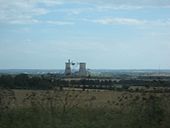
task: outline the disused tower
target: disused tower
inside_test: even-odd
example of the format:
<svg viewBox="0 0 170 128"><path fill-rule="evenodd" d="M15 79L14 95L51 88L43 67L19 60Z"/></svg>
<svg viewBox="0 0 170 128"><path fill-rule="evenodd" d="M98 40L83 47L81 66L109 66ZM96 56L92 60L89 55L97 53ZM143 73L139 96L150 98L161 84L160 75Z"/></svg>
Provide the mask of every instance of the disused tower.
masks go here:
<svg viewBox="0 0 170 128"><path fill-rule="evenodd" d="M87 74L86 67L86 63L82 62L80 63L79 64L79 76L86 76Z"/></svg>
<svg viewBox="0 0 170 128"><path fill-rule="evenodd" d="M65 74L66 76L70 76L72 74L71 71L71 63L69 59L68 62L65 63Z"/></svg>

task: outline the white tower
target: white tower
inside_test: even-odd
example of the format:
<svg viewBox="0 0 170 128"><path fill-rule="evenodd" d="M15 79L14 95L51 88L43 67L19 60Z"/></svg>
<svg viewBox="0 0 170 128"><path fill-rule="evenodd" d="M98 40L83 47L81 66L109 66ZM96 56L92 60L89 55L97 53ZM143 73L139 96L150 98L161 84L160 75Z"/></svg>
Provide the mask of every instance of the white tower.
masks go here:
<svg viewBox="0 0 170 128"><path fill-rule="evenodd" d="M79 76L86 76L87 74L86 67L86 63L81 63L83 62L79 63L80 67L79 68Z"/></svg>
<svg viewBox="0 0 170 128"><path fill-rule="evenodd" d="M71 75L71 63L69 59L68 62L65 63L65 75L67 76Z"/></svg>

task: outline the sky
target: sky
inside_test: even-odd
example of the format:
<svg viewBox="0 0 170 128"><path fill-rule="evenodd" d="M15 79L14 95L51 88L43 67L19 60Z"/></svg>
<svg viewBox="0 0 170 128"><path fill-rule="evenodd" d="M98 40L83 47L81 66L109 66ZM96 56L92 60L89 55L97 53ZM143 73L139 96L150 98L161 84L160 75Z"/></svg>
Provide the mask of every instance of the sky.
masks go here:
<svg viewBox="0 0 170 128"><path fill-rule="evenodd" d="M159 69L157 68L166 69L170 69L170 0L89 0L0 0L0 69L64 69L66 60L70 59L76 62L86 62L89 69Z"/></svg>

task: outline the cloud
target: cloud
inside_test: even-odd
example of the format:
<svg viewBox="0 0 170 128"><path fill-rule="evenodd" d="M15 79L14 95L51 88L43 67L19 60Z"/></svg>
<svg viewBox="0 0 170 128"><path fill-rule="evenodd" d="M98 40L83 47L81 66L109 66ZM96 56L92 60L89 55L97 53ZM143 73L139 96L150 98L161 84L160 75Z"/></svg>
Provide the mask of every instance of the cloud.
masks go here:
<svg viewBox="0 0 170 128"><path fill-rule="evenodd" d="M28 23L26 22L30 23L33 22L31 23L37 22L35 18L34 20L34 16L44 15L48 13L48 10L47 10L43 8L35 7L34 2L22 1L24 0L9 1L7 2L3 0L1 0L0 3L0 22L7 23L24 23L22 22Z"/></svg>
<svg viewBox="0 0 170 128"><path fill-rule="evenodd" d="M50 21L51 20L44 22L48 24L59 25L73 25L74 23L75 22L66 21L62 21L52 20Z"/></svg>
<svg viewBox="0 0 170 128"><path fill-rule="evenodd" d="M40 23L40 21L35 19L28 19L24 20L12 20L8 22L11 24L31 24Z"/></svg>
<svg viewBox="0 0 170 128"><path fill-rule="evenodd" d="M170 19L160 19L158 20L153 21L150 23L154 25L165 26L170 26Z"/></svg>
<svg viewBox="0 0 170 128"><path fill-rule="evenodd" d="M101 24L105 24L106 25L111 24L115 24L130 25L139 25L144 24L147 22L143 20L132 19L128 18L106 18L104 19L93 20L93 22Z"/></svg>
<svg viewBox="0 0 170 128"><path fill-rule="evenodd" d="M63 3L63 1L61 0L62 1L56 0L37 0L37 4L38 2L43 4L47 6L51 6L62 5Z"/></svg>
<svg viewBox="0 0 170 128"><path fill-rule="evenodd" d="M87 13L96 12L97 11L96 8L88 7L81 7L77 8L67 8L69 9L65 8L56 10L56 12L59 12L64 13L70 15L78 15L83 13Z"/></svg>
<svg viewBox="0 0 170 128"><path fill-rule="evenodd" d="M59 21L55 19L51 19L48 21L42 21L38 18L41 17L46 16L51 13L54 13L54 10L58 10L56 12L60 13L60 14L69 16L76 15L80 15L85 12L85 15L91 15L91 13L98 13L106 11L110 12L116 9L116 10L129 9L140 9L147 6L152 7L170 7L170 0L144 0L140 1L136 0L83 0L52 0L16 0L12 1L6 0L0 0L0 23L21 24L26 24L45 23L63 25L73 24L72 22L68 21L66 17L65 17ZM121 24L136 25L145 24L145 21L137 20L138 19L122 18L105 18L107 19L103 19L93 20L93 22L104 24ZM76 5L72 7L72 4ZM67 6L70 4L71 6ZM76 18L73 20L77 20Z"/></svg>
<svg viewBox="0 0 170 128"><path fill-rule="evenodd" d="M140 1L136 0L88 0L84 1L80 0L69 0L69 2L66 0L60 0L63 1L63 4L70 3L72 3L76 5L75 7L71 8L58 9L58 11L65 12L69 14L78 15L82 13L92 13L96 12L97 13L104 12L108 12L116 10L134 10L148 8L170 8L170 1L168 0L163 0L165 1L159 0L144 0ZM81 7L80 8L78 7L77 6L77 5Z"/></svg>
<svg viewBox="0 0 170 128"><path fill-rule="evenodd" d="M54 6L62 4L62 2L54 0L18 0L12 1L0 0L0 22L3 23L21 24L34 23L38 23L37 16L41 16L45 15L49 13L50 9L47 8L50 6Z"/></svg>
<svg viewBox="0 0 170 128"><path fill-rule="evenodd" d="M115 17L117 18L110 17L109 18L93 19L82 19L83 21L88 22L96 23L104 25L135 25L142 26L140 25L151 26L170 26L170 19L164 19L150 20L146 20L131 18L123 18Z"/></svg>
<svg viewBox="0 0 170 128"><path fill-rule="evenodd" d="M153 6L157 7L164 6L170 6L170 1L168 0L86 0L85 2L81 0L71 0L72 2L87 3L102 5L106 5L119 6Z"/></svg>

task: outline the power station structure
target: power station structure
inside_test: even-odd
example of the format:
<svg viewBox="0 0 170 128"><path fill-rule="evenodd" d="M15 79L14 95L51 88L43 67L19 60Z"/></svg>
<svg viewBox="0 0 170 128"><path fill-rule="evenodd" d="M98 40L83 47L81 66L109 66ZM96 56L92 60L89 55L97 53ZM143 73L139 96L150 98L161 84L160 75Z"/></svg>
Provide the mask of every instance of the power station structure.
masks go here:
<svg viewBox="0 0 170 128"><path fill-rule="evenodd" d="M65 76L81 76L79 77L87 76L86 63L84 62L78 62L76 63L72 61L71 62L69 58L68 62L65 63ZM74 68L76 67L79 66L79 70L78 71L74 71L75 69Z"/></svg>
<svg viewBox="0 0 170 128"><path fill-rule="evenodd" d="M65 63L65 74L66 76L70 76L72 74L71 67L71 63L69 59L68 62Z"/></svg>

